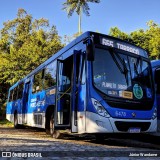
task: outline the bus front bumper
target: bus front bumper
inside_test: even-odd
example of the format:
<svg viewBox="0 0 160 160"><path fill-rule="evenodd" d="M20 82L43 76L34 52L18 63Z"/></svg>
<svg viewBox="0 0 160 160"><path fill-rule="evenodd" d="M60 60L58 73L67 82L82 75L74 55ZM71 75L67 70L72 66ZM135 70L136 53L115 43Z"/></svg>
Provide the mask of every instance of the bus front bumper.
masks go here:
<svg viewBox="0 0 160 160"><path fill-rule="evenodd" d="M135 133L156 132L157 130L157 119L152 120L148 120L130 119L119 119L110 117L108 118L104 117L92 112L86 112L86 133L123 133Z"/></svg>

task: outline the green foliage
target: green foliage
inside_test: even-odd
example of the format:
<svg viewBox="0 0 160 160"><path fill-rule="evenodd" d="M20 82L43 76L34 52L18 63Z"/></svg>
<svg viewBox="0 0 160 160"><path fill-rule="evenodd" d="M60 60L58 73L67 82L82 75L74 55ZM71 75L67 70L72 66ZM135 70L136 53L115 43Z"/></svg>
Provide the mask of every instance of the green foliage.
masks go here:
<svg viewBox="0 0 160 160"><path fill-rule="evenodd" d="M147 35L149 38L148 37L149 42L148 47L149 45L149 49L148 49L151 54L151 58L154 59L160 59L160 25L157 24L152 21L149 21L147 24L149 28L149 30L147 30Z"/></svg>
<svg viewBox="0 0 160 160"><path fill-rule="evenodd" d="M6 117L5 112L6 114L6 103L2 104L0 102L0 121L5 119Z"/></svg>
<svg viewBox="0 0 160 160"><path fill-rule="evenodd" d="M84 32L79 32L81 33L78 32L76 33L71 36L66 35L64 36L64 40L65 44L67 44L74 40L76 38Z"/></svg>
<svg viewBox="0 0 160 160"><path fill-rule="evenodd" d="M121 31L119 31L121 30L117 28L119 27L115 27L110 29L110 33L108 33L112 36L117 37L124 40L128 40L129 39L129 35L128 34Z"/></svg>
<svg viewBox="0 0 160 160"><path fill-rule="evenodd" d="M124 40L128 41L143 48L147 50L151 59L160 59L160 25L156 24L155 22L151 20L152 21L147 22L148 29L146 30L140 29L136 31L134 31L129 34L125 33L121 31L116 27L110 29L110 31L109 35L120 38Z"/></svg>
<svg viewBox="0 0 160 160"><path fill-rule="evenodd" d="M0 125L2 125L4 127L13 127L13 123L8 121L9 120L4 119L2 120L0 120Z"/></svg>
<svg viewBox="0 0 160 160"><path fill-rule="evenodd" d="M37 20L37 19L33 20L32 16L28 14L27 13L24 9L19 9L18 11L17 18L14 19L10 21L5 22L0 34L0 90L2 90L2 86L7 85L8 87L16 82L22 78L51 56L63 47L63 45L62 45L55 26L49 27L49 21L43 18Z"/></svg>

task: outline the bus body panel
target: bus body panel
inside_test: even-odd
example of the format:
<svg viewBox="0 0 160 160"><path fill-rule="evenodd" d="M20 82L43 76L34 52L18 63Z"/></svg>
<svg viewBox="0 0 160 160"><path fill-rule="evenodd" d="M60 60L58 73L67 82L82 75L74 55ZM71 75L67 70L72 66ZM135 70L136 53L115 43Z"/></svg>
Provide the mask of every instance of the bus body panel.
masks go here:
<svg viewBox="0 0 160 160"><path fill-rule="evenodd" d="M86 129L86 133L123 133L130 133L129 129L134 128L140 128L141 126L142 130L138 132L145 133L152 132L156 132L157 130L157 119L151 120L145 121L147 120L140 120L134 119L136 120L128 119L121 119L115 118L109 117L111 118L106 118L91 112L86 112L86 126L89 126ZM116 123L116 122L120 122L121 123L117 128ZM144 127L149 123L154 125L147 125L150 127ZM138 125L136 124L140 124L141 125ZM135 127L135 123L136 125L136 127Z"/></svg>

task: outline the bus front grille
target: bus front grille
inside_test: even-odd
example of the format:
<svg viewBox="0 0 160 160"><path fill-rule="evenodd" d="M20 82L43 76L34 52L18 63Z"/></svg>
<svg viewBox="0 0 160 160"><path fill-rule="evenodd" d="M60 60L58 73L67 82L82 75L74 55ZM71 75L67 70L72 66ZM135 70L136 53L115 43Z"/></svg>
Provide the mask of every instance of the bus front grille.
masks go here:
<svg viewBox="0 0 160 160"><path fill-rule="evenodd" d="M142 132L143 131L144 131L148 130L151 124L150 122L126 122L116 121L115 124L118 130L123 132L127 132L129 129L130 128L140 128Z"/></svg>

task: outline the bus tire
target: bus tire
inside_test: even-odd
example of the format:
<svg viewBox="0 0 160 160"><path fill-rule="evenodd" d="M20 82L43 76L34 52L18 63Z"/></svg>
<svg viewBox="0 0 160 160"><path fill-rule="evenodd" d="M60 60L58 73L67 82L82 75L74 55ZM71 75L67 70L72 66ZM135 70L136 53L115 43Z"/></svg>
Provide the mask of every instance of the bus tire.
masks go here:
<svg viewBox="0 0 160 160"><path fill-rule="evenodd" d="M50 120L47 120L51 118L50 117L46 119L46 129L45 127L46 131L46 134L49 135L50 135Z"/></svg>
<svg viewBox="0 0 160 160"><path fill-rule="evenodd" d="M50 122L52 114L54 114L53 111L53 106L49 106L47 109L46 114L46 122L45 126L46 134L49 135L50 135Z"/></svg>
<svg viewBox="0 0 160 160"><path fill-rule="evenodd" d="M18 129L19 128L18 121L18 117L16 112L14 115L14 128Z"/></svg>
<svg viewBox="0 0 160 160"><path fill-rule="evenodd" d="M62 133L61 134L59 130L55 130L54 127L54 120L53 116L54 118L53 113L50 119L50 133L53 138L58 139L62 139L63 138L63 134Z"/></svg>
<svg viewBox="0 0 160 160"><path fill-rule="evenodd" d="M58 139L62 139L63 138L63 134L61 133L59 133L61 132L57 130L55 131L54 132L52 136L53 138Z"/></svg>

